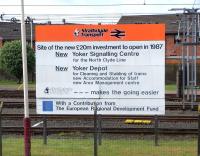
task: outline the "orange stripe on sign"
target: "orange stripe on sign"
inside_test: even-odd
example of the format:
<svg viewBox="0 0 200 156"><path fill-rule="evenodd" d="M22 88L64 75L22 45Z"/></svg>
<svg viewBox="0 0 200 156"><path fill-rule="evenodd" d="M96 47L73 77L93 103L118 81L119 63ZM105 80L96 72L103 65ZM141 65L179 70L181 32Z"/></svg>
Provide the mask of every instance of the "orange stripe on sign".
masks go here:
<svg viewBox="0 0 200 156"><path fill-rule="evenodd" d="M163 24L123 24L118 25L37 25L36 28L36 42L40 42L67 41L138 41L165 40L165 25Z"/></svg>

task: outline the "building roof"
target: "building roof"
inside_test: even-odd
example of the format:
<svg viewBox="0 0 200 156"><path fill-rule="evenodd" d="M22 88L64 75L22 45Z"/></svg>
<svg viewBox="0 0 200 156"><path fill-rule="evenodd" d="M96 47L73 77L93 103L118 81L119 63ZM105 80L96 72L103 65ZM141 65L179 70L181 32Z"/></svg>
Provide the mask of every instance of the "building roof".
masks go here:
<svg viewBox="0 0 200 156"><path fill-rule="evenodd" d="M21 23L7 22L0 22L0 35L3 39L4 40L20 40L21 38ZM27 25L26 23L26 32L27 40L29 40L30 42L31 34L31 27L29 22ZM33 37L33 41L35 37L35 25L44 25L46 24L37 23L33 23L33 31L32 29ZM68 25L72 24L74 23L65 23Z"/></svg>
<svg viewBox="0 0 200 156"><path fill-rule="evenodd" d="M0 36L5 40L17 40L21 39L21 25L20 23L8 22L0 22ZM26 24L26 30L27 40L30 40L31 33L30 30L30 24ZM33 36L34 34L34 28L33 30Z"/></svg>
<svg viewBox="0 0 200 156"><path fill-rule="evenodd" d="M162 23L166 24L166 33L177 33L178 27L178 22L177 22L180 18L180 16L175 14L167 14L163 15L148 15L130 16L122 16L119 21L118 24L133 24L154 23ZM0 22L0 36L5 40L17 40L21 39L21 25L20 23L8 22ZM26 24L26 30L27 40L30 40L31 36L30 24ZM35 30L35 24L33 24L33 38L34 40ZM66 24L70 24L72 23L68 23Z"/></svg>
<svg viewBox="0 0 200 156"><path fill-rule="evenodd" d="M177 14L166 14L162 15L147 15L131 16L122 16L119 21L118 24L137 24L150 23L154 23L159 24L157 23L163 24L161 23L166 24L166 33L177 33L178 27L178 20L180 20L181 16Z"/></svg>

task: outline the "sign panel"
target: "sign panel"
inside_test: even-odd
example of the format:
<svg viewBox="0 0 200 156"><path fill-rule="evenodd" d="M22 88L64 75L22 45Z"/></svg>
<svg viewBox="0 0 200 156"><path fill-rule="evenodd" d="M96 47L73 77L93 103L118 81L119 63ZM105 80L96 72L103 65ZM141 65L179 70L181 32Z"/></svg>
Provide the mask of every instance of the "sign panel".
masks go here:
<svg viewBox="0 0 200 156"><path fill-rule="evenodd" d="M36 26L36 85L37 113L42 114L93 114L96 105L99 114L125 114L129 115L140 114L164 114L165 110L165 32L165 26L161 24L129 24L127 25L42 25Z"/></svg>

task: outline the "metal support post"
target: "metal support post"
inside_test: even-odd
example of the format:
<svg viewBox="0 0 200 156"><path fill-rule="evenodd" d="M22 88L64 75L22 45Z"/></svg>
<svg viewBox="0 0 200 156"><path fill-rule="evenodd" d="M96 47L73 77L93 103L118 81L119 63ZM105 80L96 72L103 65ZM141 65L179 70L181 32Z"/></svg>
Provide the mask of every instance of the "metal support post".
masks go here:
<svg viewBox="0 0 200 156"><path fill-rule="evenodd" d="M22 55L23 73L23 77L24 95L24 152L25 156L31 156L31 139L30 124L31 126L29 115L29 109L28 92L28 79L27 64L27 60L26 43L26 31L24 19L24 0L21 0L21 33L22 51Z"/></svg>
<svg viewBox="0 0 200 156"><path fill-rule="evenodd" d="M194 44L191 48L192 52L191 50L191 83L190 81L191 89L191 108L193 111L194 107L194 95L195 97L194 92L194 88L195 84L194 86L195 82L194 83L195 79L194 77L195 69L194 71L195 65L195 48ZM195 28L196 30L195 14L192 14L191 17L192 18L191 25L192 26L191 30L191 34L192 42L195 43L196 41L196 36L195 38L196 34L196 32Z"/></svg>
<svg viewBox="0 0 200 156"><path fill-rule="evenodd" d="M155 146L159 146L158 143L158 117L159 116L155 115L154 120L154 133L155 139L154 137L155 145Z"/></svg>
<svg viewBox="0 0 200 156"><path fill-rule="evenodd" d="M183 105L183 109L185 106L184 104L186 100L185 97L185 90L187 95L187 97L186 95L187 100L191 105L191 109L194 109L195 101L196 103L197 89L197 49L198 51L197 45L199 45L199 35L200 31L199 16L199 11L198 13L199 8L194 8L190 9L184 8L178 8L174 9L171 9L171 11L182 10L184 11L180 23L183 23L182 27L181 25L182 31L182 43L181 41L182 47L182 60L183 80Z"/></svg>
<svg viewBox="0 0 200 156"><path fill-rule="evenodd" d="M178 98L181 98L183 93L182 90L182 86L183 84L182 83L183 79L182 81L183 75L183 73L181 68L180 67L179 65L176 75L176 80L177 92L176 90L177 94L176 92Z"/></svg>
<svg viewBox="0 0 200 156"><path fill-rule="evenodd" d="M196 89L197 85L197 56L198 46L197 46L199 38L199 32L198 34L199 26L199 22L198 24L199 20L199 14L196 14L195 25L195 43L197 43L194 48L194 56L195 56L194 60L195 58L194 63L194 84L195 88L194 99L195 103L197 99L197 87Z"/></svg>
<svg viewBox="0 0 200 156"><path fill-rule="evenodd" d="M47 119L45 115L43 118L43 144L46 145L47 145Z"/></svg>
<svg viewBox="0 0 200 156"><path fill-rule="evenodd" d="M98 127L97 122L98 122L97 119L98 121L97 116L97 107L95 104L94 118L94 156L98 156L98 128L97 125Z"/></svg>
<svg viewBox="0 0 200 156"><path fill-rule="evenodd" d="M189 51L189 47L187 44L186 48L187 52L187 69L186 67L187 71L186 69L187 83L187 87L186 85L187 89L187 101L189 101L190 97L189 96L190 92L189 94L190 89L189 91L190 82L189 84L190 80L190 58ZM186 34L186 42L189 42L189 29L190 25L189 21L187 21ZM186 20L188 18L187 14L186 16Z"/></svg>
<svg viewBox="0 0 200 156"><path fill-rule="evenodd" d="M0 105L0 156L3 156L2 149L2 112L3 106L3 102L1 102Z"/></svg>
<svg viewBox="0 0 200 156"><path fill-rule="evenodd" d="M200 156L200 113L198 116L198 151L197 149L198 152L198 156Z"/></svg>
<svg viewBox="0 0 200 156"><path fill-rule="evenodd" d="M33 48L33 19L31 19L30 22L31 35L30 41L31 43L31 48Z"/></svg>
<svg viewBox="0 0 200 156"><path fill-rule="evenodd" d="M100 113L98 116L98 145L101 145L102 143L102 135L101 131L102 127L102 118Z"/></svg>
<svg viewBox="0 0 200 156"><path fill-rule="evenodd" d="M183 106L182 109L185 110L185 95L186 81L186 70L185 72L186 67L186 63L185 52L186 50L184 46L182 46L182 102ZM183 36L182 40L185 41L186 39L186 23L184 19L183 26L182 30L183 28L182 32L183 30Z"/></svg>
<svg viewBox="0 0 200 156"><path fill-rule="evenodd" d="M31 141L30 136L31 138L30 125L30 118L24 118L24 144L25 152L25 156L31 156L31 149L30 151L31 147Z"/></svg>

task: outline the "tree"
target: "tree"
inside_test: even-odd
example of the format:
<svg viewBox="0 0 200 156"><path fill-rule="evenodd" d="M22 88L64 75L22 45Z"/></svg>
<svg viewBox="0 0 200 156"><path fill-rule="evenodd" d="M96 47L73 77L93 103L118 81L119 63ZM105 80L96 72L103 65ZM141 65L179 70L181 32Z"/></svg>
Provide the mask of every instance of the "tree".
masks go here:
<svg viewBox="0 0 200 156"><path fill-rule="evenodd" d="M7 71L11 74L15 76L18 80L18 83L20 83L22 79L23 72L22 65L22 57L21 42L16 40L17 41L6 42L0 51L0 62L2 69L6 70ZM29 46L31 45L27 45L27 61L28 71L29 73L33 73L35 69L35 55L34 50Z"/></svg>

